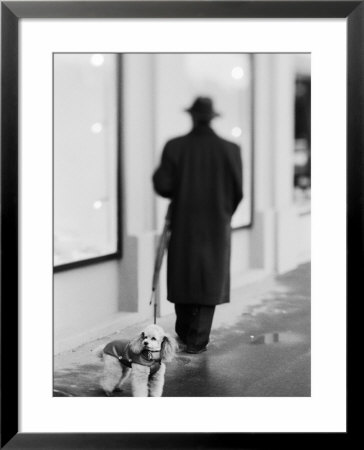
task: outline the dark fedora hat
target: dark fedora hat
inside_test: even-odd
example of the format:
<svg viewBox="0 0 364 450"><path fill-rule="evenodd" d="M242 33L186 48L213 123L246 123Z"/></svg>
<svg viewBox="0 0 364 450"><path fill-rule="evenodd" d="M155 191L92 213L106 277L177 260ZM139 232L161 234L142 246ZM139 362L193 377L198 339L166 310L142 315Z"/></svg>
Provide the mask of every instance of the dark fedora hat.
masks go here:
<svg viewBox="0 0 364 450"><path fill-rule="evenodd" d="M197 97L193 103L191 107L187 108L185 111L197 116L207 118L211 118L221 115L215 111L214 111L212 99L208 97Z"/></svg>

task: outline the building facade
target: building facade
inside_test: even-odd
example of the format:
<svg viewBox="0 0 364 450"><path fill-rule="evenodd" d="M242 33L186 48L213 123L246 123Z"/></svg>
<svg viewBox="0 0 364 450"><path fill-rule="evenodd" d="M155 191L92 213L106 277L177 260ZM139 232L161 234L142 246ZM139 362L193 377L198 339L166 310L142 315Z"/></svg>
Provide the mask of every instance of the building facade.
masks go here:
<svg viewBox="0 0 364 450"><path fill-rule="evenodd" d="M103 189L111 183L115 188L111 195L115 205L109 208L109 223L104 232L117 237L114 251L105 250L106 257L95 258L91 261L65 264L60 255L67 241L64 233L55 230L56 249L59 241L61 250L55 261L54 288L54 340L56 353L152 317L154 312L149 304L156 246L161 231L168 202L156 196L152 188L151 176L159 162L166 139L186 133L191 126L189 117L184 110L197 94L209 94L216 100L216 107L223 116L213 124L217 132L241 144L243 157L245 202L233 222L231 269L231 289L276 274L283 273L310 259L310 152L309 117L310 55L288 54L223 55L214 59L205 55L173 55L127 54L110 58L109 74L97 104L118 119L112 125L106 116L93 123L90 141L86 146L77 145L87 161L94 154L93 143L105 133L105 146L117 149L108 159L96 160L88 178L83 173L88 170L83 159L71 166L79 164L77 177L94 186L98 171L103 171ZM70 91L71 82L63 73L73 67L59 60L59 69L63 86L55 84L55 103L60 119L59 128L55 127L55 227L67 213L61 204L69 205L79 189L69 189L67 203L59 172L70 173L66 159L59 155L61 144L57 145L57 129L60 142L67 134L62 114L71 117L64 104L66 97L62 91ZM166 300L166 276L164 263L160 277L158 315L173 313L173 305ZM110 199L94 194L92 214L99 214ZM108 58L98 60L96 54L91 69L96 71L108 64ZM77 222L82 229L94 220L87 216ZM73 113L84 120L92 120L74 109ZM87 85L89 78L79 77L80 86ZM72 124L79 130L80 122L73 117ZM109 92L108 86L116 84L116 90Z"/></svg>

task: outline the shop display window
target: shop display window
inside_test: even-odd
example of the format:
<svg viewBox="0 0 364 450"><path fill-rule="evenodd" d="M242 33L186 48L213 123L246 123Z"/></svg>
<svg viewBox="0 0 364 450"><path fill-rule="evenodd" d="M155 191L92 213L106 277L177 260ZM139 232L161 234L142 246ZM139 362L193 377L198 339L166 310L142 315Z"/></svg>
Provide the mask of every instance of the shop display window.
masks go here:
<svg viewBox="0 0 364 450"><path fill-rule="evenodd" d="M119 185L120 179L119 163L120 159L120 56L113 54L54 54L54 140L53 144L54 192L54 267L58 270L106 258L116 257L120 255L119 223L120 193Z"/></svg>
<svg viewBox="0 0 364 450"><path fill-rule="evenodd" d="M232 219L232 228L250 227L252 223L253 185L253 56L249 54L201 54L197 53L191 54L158 54L155 61L156 73L156 90L155 94L156 112L155 122L156 128L157 147L160 151L167 140L189 131L191 126L191 121L189 115L185 113L185 108L191 105L196 96L207 96L212 98L215 110L220 113L220 117L215 118L212 123L212 128L222 137L239 145L242 153L243 167L243 185L244 197Z"/></svg>
<svg viewBox="0 0 364 450"><path fill-rule="evenodd" d="M309 76L305 75L301 75L296 77L295 86L295 137L294 160L294 199L299 204L309 204L311 196L311 80Z"/></svg>

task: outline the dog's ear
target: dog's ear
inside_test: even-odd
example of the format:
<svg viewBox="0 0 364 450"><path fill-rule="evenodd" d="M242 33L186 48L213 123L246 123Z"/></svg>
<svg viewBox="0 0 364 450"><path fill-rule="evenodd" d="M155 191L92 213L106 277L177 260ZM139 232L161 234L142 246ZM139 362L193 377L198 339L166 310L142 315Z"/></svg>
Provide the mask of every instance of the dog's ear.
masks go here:
<svg viewBox="0 0 364 450"><path fill-rule="evenodd" d="M161 351L161 359L168 362L172 360L175 355L177 348L177 344L174 338L168 335L165 335L162 342Z"/></svg>
<svg viewBox="0 0 364 450"><path fill-rule="evenodd" d="M143 342L144 337L144 333L141 333L130 341L129 347L132 352L136 354L140 354L142 352L143 348L142 342Z"/></svg>

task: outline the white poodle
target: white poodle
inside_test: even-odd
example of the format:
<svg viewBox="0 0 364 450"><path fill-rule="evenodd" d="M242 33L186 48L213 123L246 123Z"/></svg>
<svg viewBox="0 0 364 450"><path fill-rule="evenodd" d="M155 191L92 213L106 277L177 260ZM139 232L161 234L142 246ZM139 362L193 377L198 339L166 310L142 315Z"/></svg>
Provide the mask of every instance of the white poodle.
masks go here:
<svg viewBox="0 0 364 450"><path fill-rule="evenodd" d="M166 366L164 362L173 360L177 347L175 340L164 332L162 328L156 325L149 325L142 333L132 340L115 340L95 350L98 356L103 359L104 366L100 384L106 395L110 396L115 389L119 389L131 373L131 384L133 396L138 397L150 396L153 397L158 397L162 396Z"/></svg>

